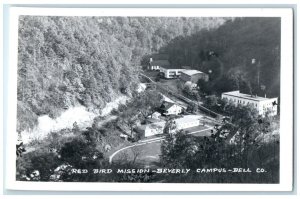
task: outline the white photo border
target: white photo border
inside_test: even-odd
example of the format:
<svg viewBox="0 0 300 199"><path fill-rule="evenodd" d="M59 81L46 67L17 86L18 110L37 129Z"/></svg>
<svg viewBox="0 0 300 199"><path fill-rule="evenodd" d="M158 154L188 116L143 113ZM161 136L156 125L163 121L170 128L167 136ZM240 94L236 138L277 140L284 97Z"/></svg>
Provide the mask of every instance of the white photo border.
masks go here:
<svg viewBox="0 0 300 199"><path fill-rule="evenodd" d="M7 96L8 112L4 115L7 119L6 143L6 159L5 188L12 190L40 190L63 191L292 191L293 187L293 101L293 10L290 8L33 8L11 7L9 11L9 39L8 82L4 82L9 85ZM17 60L18 52L18 17L21 15L52 16L138 16L161 17L176 17L180 16L193 17L281 17L281 66L280 95L281 99L280 134L280 180L279 184L225 184L217 183L212 184L206 183L122 183L75 182L30 182L16 181L16 164L15 143L17 136L16 130L17 108Z"/></svg>

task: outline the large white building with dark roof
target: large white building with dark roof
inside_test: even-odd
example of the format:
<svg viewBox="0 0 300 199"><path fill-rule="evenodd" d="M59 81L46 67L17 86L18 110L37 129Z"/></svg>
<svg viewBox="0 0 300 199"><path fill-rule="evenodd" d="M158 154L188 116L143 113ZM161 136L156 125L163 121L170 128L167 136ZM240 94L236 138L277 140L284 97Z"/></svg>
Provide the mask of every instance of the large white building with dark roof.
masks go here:
<svg viewBox="0 0 300 199"><path fill-rule="evenodd" d="M160 71L166 79L171 79L180 77L181 73L187 69L185 69L181 68L183 67L179 67L168 65L170 66L165 65L160 67Z"/></svg>
<svg viewBox="0 0 300 199"><path fill-rule="evenodd" d="M222 93L222 99L225 99L237 105L239 104L244 106L249 105L251 105L258 111L259 115L263 115L268 111L270 111L270 114L273 115L277 115L277 110L278 98L270 98L262 97L241 93L239 92L241 91L230 91L232 92L228 92Z"/></svg>
<svg viewBox="0 0 300 199"><path fill-rule="evenodd" d="M189 81L193 83L197 83L199 79L201 79L205 81L208 81L209 78L207 74L197 70L186 70L182 71L182 72L180 76L180 79L185 82Z"/></svg>

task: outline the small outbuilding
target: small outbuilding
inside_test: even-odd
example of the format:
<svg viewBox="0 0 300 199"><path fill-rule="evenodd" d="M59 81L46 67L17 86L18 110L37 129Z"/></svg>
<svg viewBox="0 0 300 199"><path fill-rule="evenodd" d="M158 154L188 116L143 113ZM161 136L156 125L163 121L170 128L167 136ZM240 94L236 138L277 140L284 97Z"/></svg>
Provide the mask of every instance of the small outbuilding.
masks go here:
<svg viewBox="0 0 300 199"><path fill-rule="evenodd" d="M165 122L164 121L160 121L162 122L158 122L144 125L139 126L134 129L136 132L139 139L143 139L143 138L156 135L163 134L163 130L165 126Z"/></svg>

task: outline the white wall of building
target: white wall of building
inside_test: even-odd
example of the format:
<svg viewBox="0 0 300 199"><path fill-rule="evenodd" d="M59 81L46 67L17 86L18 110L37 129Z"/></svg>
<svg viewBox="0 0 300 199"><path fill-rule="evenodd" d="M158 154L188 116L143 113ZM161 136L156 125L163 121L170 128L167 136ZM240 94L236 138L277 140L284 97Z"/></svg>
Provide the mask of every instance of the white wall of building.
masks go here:
<svg viewBox="0 0 300 199"><path fill-rule="evenodd" d="M181 130L189 128L198 126L200 125L200 121L198 120L194 120L190 121L182 123L176 123L177 125L178 130Z"/></svg>
<svg viewBox="0 0 300 199"><path fill-rule="evenodd" d="M163 134L163 130L165 125L165 122L157 122L159 123L155 123L147 125L146 129L145 127L145 132L144 136L147 137L159 134Z"/></svg>
<svg viewBox="0 0 300 199"><path fill-rule="evenodd" d="M180 118L174 120L174 121L176 124L176 129L174 129L173 133L175 133L176 130L181 130L183 130L189 128L195 127L200 125L200 119L203 117L199 115L187 115ZM144 132L144 136L147 137L160 134L163 134L163 130L165 126L166 123L164 122L156 122L158 123L147 124Z"/></svg>
<svg viewBox="0 0 300 199"><path fill-rule="evenodd" d="M199 115L186 115L181 118L175 119L175 122L178 130L181 130L193 127L199 126L200 124L200 119L203 117Z"/></svg>
<svg viewBox="0 0 300 199"><path fill-rule="evenodd" d="M170 79L168 78L173 78L172 75L173 74L177 75L175 76L180 76L181 72L185 70L186 69L168 69L161 67L160 70L160 72L164 73L164 77Z"/></svg>
<svg viewBox="0 0 300 199"><path fill-rule="evenodd" d="M183 108L175 104L169 108L165 114L166 115L176 115L180 114L183 110Z"/></svg>
<svg viewBox="0 0 300 199"><path fill-rule="evenodd" d="M243 106L251 105L257 110L260 115L264 115L268 110L271 111L271 115L277 115L277 106L278 105L273 106L273 102L276 101L276 104L278 104L278 99L276 98L266 98L262 100L256 100L254 96L253 99L244 98L236 96L232 96L228 95L225 93L222 94L222 99L226 99L231 102L235 104L236 106L239 104ZM239 93L237 90L236 93ZM234 95L234 92L230 92L233 93Z"/></svg>
<svg viewBox="0 0 300 199"><path fill-rule="evenodd" d="M149 127L148 126L145 130L145 137L154 136L152 135L162 134L163 132L163 130L157 129L153 129Z"/></svg>
<svg viewBox="0 0 300 199"><path fill-rule="evenodd" d="M153 66L155 65L151 66L152 65L148 66L148 69L151 70L160 70L160 66L156 65L158 66Z"/></svg>

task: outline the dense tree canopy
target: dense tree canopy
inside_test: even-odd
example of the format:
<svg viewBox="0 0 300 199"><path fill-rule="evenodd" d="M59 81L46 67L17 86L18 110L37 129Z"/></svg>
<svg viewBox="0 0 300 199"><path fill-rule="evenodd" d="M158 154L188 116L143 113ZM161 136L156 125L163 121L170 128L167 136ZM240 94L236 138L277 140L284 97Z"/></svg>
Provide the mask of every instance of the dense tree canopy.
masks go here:
<svg viewBox="0 0 300 199"><path fill-rule="evenodd" d="M223 22L224 18L193 18L171 17L56 17L34 16L20 16L19 21L18 88L18 130L21 131L32 126L36 121L37 116L45 114L56 117L62 109L80 103L86 106L100 108L113 99L120 91L125 89L131 92L137 86L139 66L142 56L155 52L172 39L180 35L189 35L204 28L209 29L217 26Z"/></svg>
<svg viewBox="0 0 300 199"><path fill-rule="evenodd" d="M274 96L278 97L280 93L280 41L281 23L280 18L250 18L237 18L227 21L222 25L216 29L206 30L202 30L187 37L181 36L175 38L167 45L162 48L163 52L169 54L169 60L173 66L189 66L207 73L210 75L210 81L207 86L201 82L200 88L204 93L211 92L219 94L222 92L234 89L238 89L248 93L252 92L261 95L267 94L269 96Z"/></svg>
<svg viewBox="0 0 300 199"><path fill-rule="evenodd" d="M167 182L176 182L184 180L188 182L216 182L214 183L226 182L235 183L244 182L278 182L279 178L279 143L278 136L274 133L278 127L276 127L277 119L269 116L262 117L258 116L257 111L250 106L235 106L229 103L225 103L224 107L231 115L230 119L221 125L215 125L211 132L211 136L203 136L195 137L179 130L176 134L168 134L163 142L161 146L161 161L164 167L169 168L189 168L194 171L184 177L172 175L164 176ZM194 173L197 168L205 169L214 168L223 168L227 169L238 168L250 168L253 172L249 174L245 173L233 173L227 172L210 174L212 173ZM254 172L258 168L263 168L269 171L263 174Z"/></svg>

